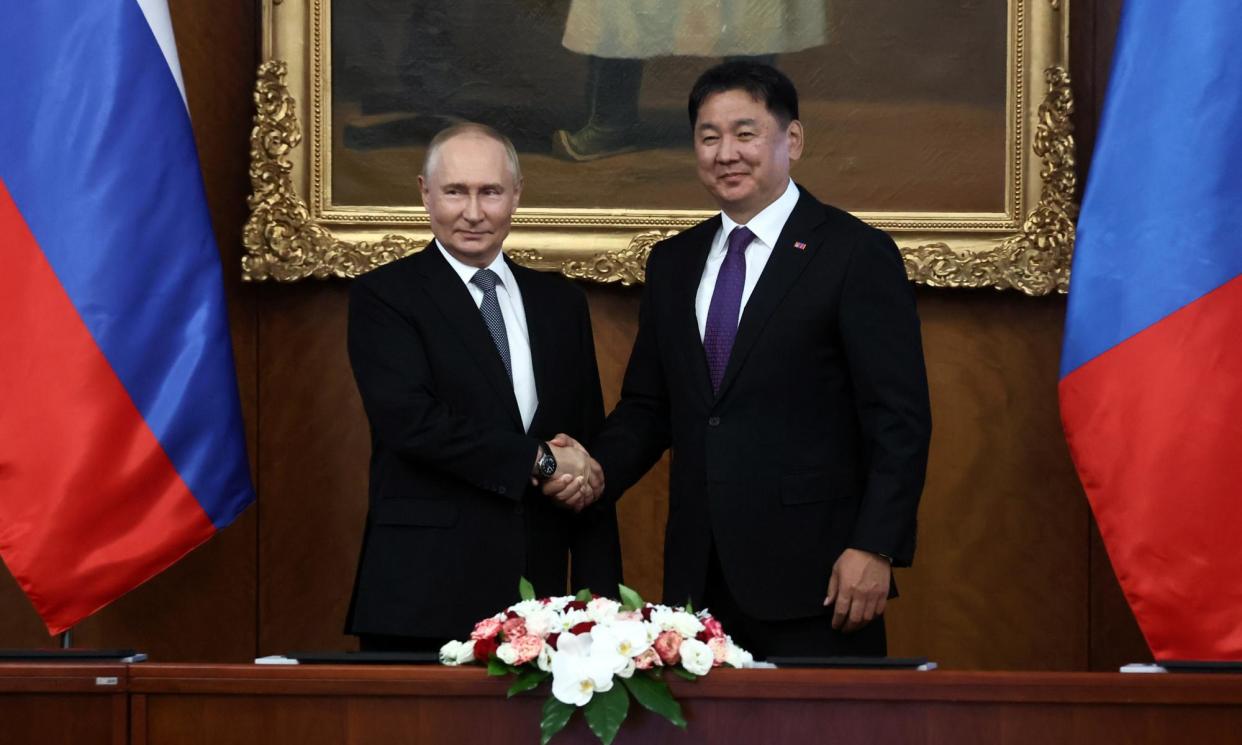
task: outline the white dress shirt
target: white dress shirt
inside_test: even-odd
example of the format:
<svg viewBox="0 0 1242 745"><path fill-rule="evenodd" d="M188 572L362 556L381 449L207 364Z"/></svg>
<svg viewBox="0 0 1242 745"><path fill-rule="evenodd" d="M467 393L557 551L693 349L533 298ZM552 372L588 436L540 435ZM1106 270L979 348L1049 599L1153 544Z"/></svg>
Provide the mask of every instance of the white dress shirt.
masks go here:
<svg viewBox="0 0 1242 745"><path fill-rule="evenodd" d="M493 271L500 278L495 290L505 326L511 360L513 389L525 431L529 429L538 405L528 328L520 289L501 252L487 268ZM450 254L437 240L435 244L449 264L461 278L477 306L481 306L485 292L470 281L480 268L465 264Z"/></svg>
<svg viewBox="0 0 1242 745"><path fill-rule="evenodd" d="M738 322L770 256L784 226L794 209L799 198L799 192L791 178L784 193L750 220L746 225L755 236L745 252L746 271ZM727 237L738 224L722 211L722 226L714 239L706 260L696 297L696 312L700 337L703 338L716 281L727 252Z"/></svg>

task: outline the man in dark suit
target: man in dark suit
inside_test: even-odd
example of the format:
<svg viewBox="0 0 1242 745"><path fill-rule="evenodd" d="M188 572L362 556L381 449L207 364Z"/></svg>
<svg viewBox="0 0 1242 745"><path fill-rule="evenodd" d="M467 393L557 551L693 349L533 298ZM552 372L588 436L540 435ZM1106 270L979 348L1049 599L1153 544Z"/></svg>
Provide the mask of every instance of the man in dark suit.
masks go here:
<svg viewBox="0 0 1242 745"><path fill-rule="evenodd" d="M930 434L928 394L914 297L897 250L890 237L794 186L788 171L804 149L795 88L781 72L756 62L729 62L709 70L697 81L688 103L699 176L723 213L655 246L649 259L637 335L618 404L590 449L603 467L610 494L629 488L671 446L672 454L664 581L666 602L711 608L740 643L758 655L884 655L887 647L881 615L891 588L890 565L909 566L914 554L917 507L924 479Z"/></svg>
<svg viewBox="0 0 1242 745"><path fill-rule="evenodd" d="M348 348L356 380L371 427L370 506L346 632L359 635L363 650L433 651L450 638L465 638L477 621L518 600L519 577L527 576L539 594L564 594L571 553L574 586L612 593L620 579L620 552L614 507L601 502L576 512L545 497L534 485L560 477L580 485L586 495L602 487L597 467L582 451L545 444L554 433L563 432L589 442L602 423L603 409L588 308L583 293L562 276L528 270L509 262L500 250L519 200L522 181L516 154L509 140L489 127L462 123L440 133L431 143L419 183L436 240L424 250L359 277L351 289Z"/></svg>

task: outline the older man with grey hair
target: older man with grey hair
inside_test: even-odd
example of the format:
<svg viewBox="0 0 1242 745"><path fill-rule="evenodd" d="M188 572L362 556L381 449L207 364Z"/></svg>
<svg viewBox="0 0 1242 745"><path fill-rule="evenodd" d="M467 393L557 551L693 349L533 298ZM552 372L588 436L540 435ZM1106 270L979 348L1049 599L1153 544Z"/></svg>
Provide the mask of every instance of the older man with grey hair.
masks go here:
<svg viewBox="0 0 1242 745"><path fill-rule="evenodd" d="M520 165L510 140L486 125L462 123L441 132L431 141L419 183L435 239L424 250L364 275L350 289L348 353L371 429L370 505L346 631L359 636L363 650L434 651L447 639L466 637L475 622L518 600L519 577L528 577L539 594L563 594L570 585L611 594L622 577L615 509L600 501L582 510L547 497L536 487L556 478L588 496L603 488L598 467L580 447L561 447L547 442L560 432L588 444L603 422L603 409L589 313L584 293L562 276L525 269L507 260L502 251L522 189Z"/></svg>

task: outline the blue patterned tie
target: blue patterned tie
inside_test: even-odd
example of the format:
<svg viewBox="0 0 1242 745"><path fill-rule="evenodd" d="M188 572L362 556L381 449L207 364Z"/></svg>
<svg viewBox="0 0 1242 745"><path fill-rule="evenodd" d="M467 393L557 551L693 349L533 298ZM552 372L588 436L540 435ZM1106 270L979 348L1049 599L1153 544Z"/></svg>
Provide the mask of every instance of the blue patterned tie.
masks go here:
<svg viewBox="0 0 1242 745"><path fill-rule="evenodd" d="M736 336L746 275L745 251L755 236L746 226L738 226L729 234L727 252L717 277L708 313L703 342L714 392L719 391Z"/></svg>
<svg viewBox="0 0 1242 745"><path fill-rule="evenodd" d="M484 295L480 311L496 346L508 376L512 380L512 369L510 352L505 323L500 308L495 287L500 281L498 275L490 269L479 269L469 281L482 290Z"/></svg>

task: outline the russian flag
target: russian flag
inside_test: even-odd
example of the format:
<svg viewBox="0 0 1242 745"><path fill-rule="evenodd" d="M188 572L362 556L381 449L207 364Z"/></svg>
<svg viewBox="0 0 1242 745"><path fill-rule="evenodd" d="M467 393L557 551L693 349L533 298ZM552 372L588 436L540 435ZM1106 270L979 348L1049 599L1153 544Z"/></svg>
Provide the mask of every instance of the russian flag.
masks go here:
<svg viewBox="0 0 1242 745"><path fill-rule="evenodd" d="M1242 8L1236 0L1130 0L1125 4L1103 120L1079 222L1059 385L1062 419L1073 456L1122 588L1156 659L1242 660L1242 53Z"/></svg>
<svg viewBox="0 0 1242 745"><path fill-rule="evenodd" d="M0 14L0 555L53 634L62 631L166 568L232 521L254 499L245 449L217 247L211 230L166 0L42 0L8 3Z"/></svg>

